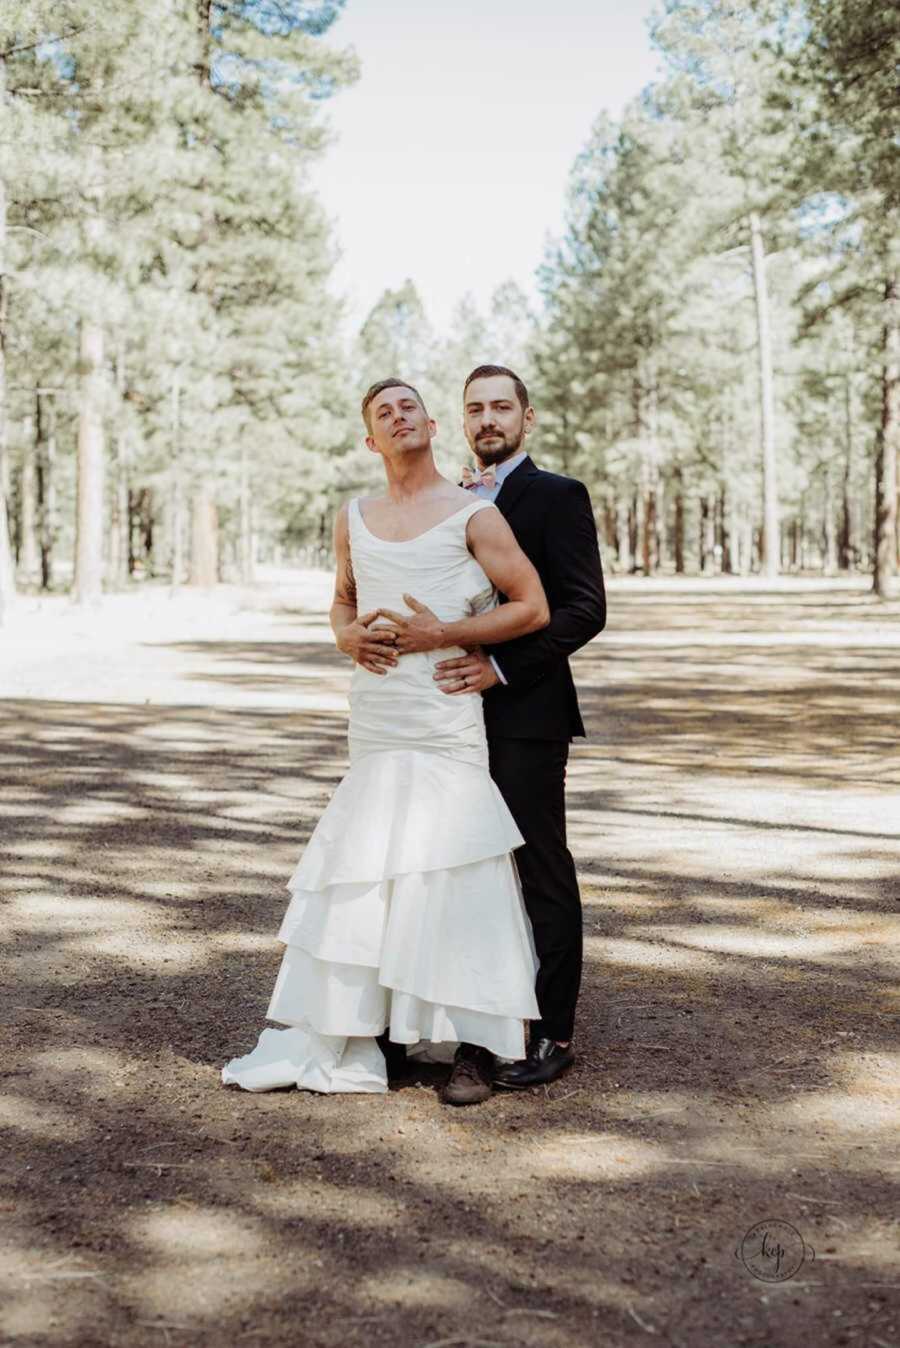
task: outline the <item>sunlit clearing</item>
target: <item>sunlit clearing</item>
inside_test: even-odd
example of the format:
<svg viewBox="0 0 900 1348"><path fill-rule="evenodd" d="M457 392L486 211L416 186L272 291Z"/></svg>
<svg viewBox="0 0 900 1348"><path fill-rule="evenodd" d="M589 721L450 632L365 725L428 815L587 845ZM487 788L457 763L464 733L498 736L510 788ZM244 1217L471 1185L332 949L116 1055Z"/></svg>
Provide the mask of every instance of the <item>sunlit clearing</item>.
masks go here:
<svg viewBox="0 0 900 1348"><path fill-rule="evenodd" d="M900 918L879 912L867 913L854 908L825 908L767 898L751 899L698 894L689 896L691 904L706 912L717 913L743 919L751 918L766 922L775 928L788 927L793 932L810 932L818 928L838 929L847 928L865 937L877 932L892 932L900 942Z"/></svg>
<svg viewBox="0 0 900 1348"><path fill-rule="evenodd" d="M639 910L650 912L671 907L671 899L667 896L658 896L635 894L633 882L624 879L618 884L614 881L604 882L602 890L594 886L588 886L583 896L584 907L611 908L620 911L624 905L629 913ZM617 889L625 893L617 893Z"/></svg>
<svg viewBox="0 0 900 1348"><path fill-rule="evenodd" d="M276 951L280 954L283 948L275 939L271 932L260 933L232 931L219 933L209 936L206 940L206 945L222 951L231 951L247 953L269 953Z"/></svg>
<svg viewBox="0 0 900 1348"><path fill-rule="evenodd" d="M120 798L97 798L85 797L71 803L57 806L60 824L66 828L74 824L93 824L105 821L112 821L118 826L130 820L134 821L146 818L146 811L143 806L133 805Z"/></svg>
<svg viewBox="0 0 900 1348"><path fill-rule="evenodd" d="M288 1218L308 1218L312 1222L328 1221L340 1229L342 1224L351 1221L354 1228L361 1226L393 1230L403 1223L405 1215L404 1207L399 1201L381 1194L368 1192L359 1186L350 1188L308 1178L286 1184L282 1183L276 1188L259 1187L252 1196L253 1206L259 1211L273 1217Z"/></svg>
<svg viewBox="0 0 900 1348"><path fill-rule="evenodd" d="M130 1237L156 1255L180 1259L187 1257L199 1260L209 1260L224 1256L251 1257L264 1247L265 1230L261 1225L238 1217L226 1210L198 1207L192 1210L184 1209L151 1212L132 1219Z"/></svg>
<svg viewBox="0 0 900 1348"><path fill-rule="evenodd" d="M861 1095L844 1094L836 1091L803 1093L767 1111L773 1121L791 1127L801 1124L821 1126L822 1121L827 1121L831 1128L843 1130L847 1134L894 1143L893 1155L884 1154L879 1159L879 1164L889 1165L894 1172L900 1172L900 1152L895 1145L900 1133L900 1108L896 1102L874 1100Z"/></svg>
<svg viewBox="0 0 900 1348"><path fill-rule="evenodd" d="M693 951L674 949L658 942L590 937L585 940L585 951L619 965L637 967L650 967L697 973L721 971L721 961L712 956Z"/></svg>
<svg viewBox="0 0 900 1348"><path fill-rule="evenodd" d="M603 1103L604 1113L627 1120L655 1118L694 1109L697 1104L697 1095L674 1091L660 1091L656 1092L636 1092L618 1093L606 1096Z"/></svg>
<svg viewBox="0 0 900 1348"><path fill-rule="evenodd" d="M72 1140L87 1137L90 1131L87 1121L78 1118L70 1108L31 1101L20 1096L6 1092L0 1095L0 1127L10 1128L36 1139L57 1140Z"/></svg>
<svg viewBox="0 0 900 1348"><path fill-rule="evenodd" d="M702 928L695 926L660 925L642 929L649 935L675 944L708 951L769 959L778 958L813 959L850 950L874 938L860 936L854 933L835 933L828 935L787 935L761 931L747 926L727 926L704 924Z"/></svg>
<svg viewBox="0 0 900 1348"><path fill-rule="evenodd" d="M24 1247L16 1250L9 1249L0 1254L0 1340L4 1343L34 1343L40 1335L41 1342L59 1341L51 1338L59 1329L60 1320L64 1316L70 1342L96 1343L96 1289L105 1280L94 1259L80 1259L73 1255L59 1257L45 1249Z"/></svg>
<svg viewBox="0 0 900 1348"><path fill-rule="evenodd" d="M119 1078L138 1069L138 1065L131 1055L98 1048L75 1047L62 1049L47 1049L34 1053L26 1060L29 1067L44 1081L52 1081L55 1089L60 1089L60 1079L77 1079L79 1094L89 1094L96 1089L102 1093L106 1092L111 1078Z"/></svg>
<svg viewBox="0 0 900 1348"><path fill-rule="evenodd" d="M149 1312L181 1319L185 1315L220 1317L252 1304L259 1292L260 1260L266 1257L266 1227L251 1223L222 1208L178 1207L140 1215L130 1222L129 1238L149 1255L150 1263L134 1264L135 1271L121 1282L123 1291ZM277 1297L307 1286L315 1269L308 1269L309 1255L303 1256L301 1241L291 1236L291 1269L267 1267L267 1285ZM306 1260L298 1265L298 1257Z"/></svg>
<svg viewBox="0 0 900 1348"><path fill-rule="evenodd" d="M8 912L27 918L29 927L51 928L55 931L74 929L81 930L88 924L106 927L112 923L127 925L133 931L139 924L152 921L158 912L155 906L133 900L107 899L67 895L51 892L30 892L9 901Z"/></svg>
<svg viewBox="0 0 900 1348"><path fill-rule="evenodd" d="M176 974L203 963L203 953L197 949L162 940L153 941L146 934L142 935L140 942L136 944L133 932L121 931L90 935L70 942L68 946L69 951L88 952L115 958L126 963L132 968L167 975Z"/></svg>
<svg viewBox="0 0 900 1348"><path fill-rule="evenodd" d="M532 1144L508 1160L504 1168L507 1174L513 1169L524 1179L536 1174L543 1179L564 1178L619 1180L657 1173L667 1165L667 1152L663 1147L629 1138L625 1134L607 1133L563 1133L538 1144Z"/></svg>
<svg viewBox="0 0 900 1348"><path fill-rule="evenodd" d="M416 1306L426 1308L437 1307L462 1310L471 1305L472 1289L468 1282L449 1278L445 1275L420 1267L408 1267L364 1279L357 1287L360 1304L402 1305L405 1309ZM476 1342L468 1339L456 1339L449 1342ZM471 1257L471 1245L466 1252Z"/></svg>

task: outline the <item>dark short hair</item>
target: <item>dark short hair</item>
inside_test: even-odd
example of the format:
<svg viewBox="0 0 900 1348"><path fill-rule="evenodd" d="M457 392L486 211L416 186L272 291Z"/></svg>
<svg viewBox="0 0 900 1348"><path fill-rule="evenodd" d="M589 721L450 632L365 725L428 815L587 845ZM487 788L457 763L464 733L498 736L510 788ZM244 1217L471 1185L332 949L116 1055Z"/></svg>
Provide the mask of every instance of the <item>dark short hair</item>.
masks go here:
<svg viewBox="0 0 900 1348"><path fill-rule="evenodd" d="M413 393L427 415L424 401L418 390L407 381L397 377L390 377L373 384L367 391L362 401L361 408L362 417L367 429L371 433L371 422L369 416L369 407L374 398L381 392L387 389L395 387L404 387Z"/></svg>
<svg viewBox="0 0 900 1348"><path fill-rule="evenodd" d="M507 367L496 365L482 365L477 367L468 375L464 387L464 395L470 384L475 380L480 378L498 376L508 376L513 382L518 399L524 412L530 405L526 386L519 376L512 370Z"/></svg>

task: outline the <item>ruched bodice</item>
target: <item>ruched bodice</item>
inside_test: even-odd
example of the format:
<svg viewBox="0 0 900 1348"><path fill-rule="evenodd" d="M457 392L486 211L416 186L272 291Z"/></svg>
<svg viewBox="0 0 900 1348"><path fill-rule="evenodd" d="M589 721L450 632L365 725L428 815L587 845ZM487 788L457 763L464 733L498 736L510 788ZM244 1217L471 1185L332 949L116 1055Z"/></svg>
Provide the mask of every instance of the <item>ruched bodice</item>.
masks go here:
<svg viewBox="0 0 900 1348"><path fill-rule="evenodd" d="M477 498L424 533L409 541L393 542L378 538L365 526L358 500L352 500L349 512L351 558L357 587L358 612L365 613L381 608L408 613L403 594L409 594L426 605L443 621L457 621L495 606L497 592L467 546L467 521L481 509L497 509L489 502ZM437 662L463 653L462 648L452 647L440 651L405 655L384 675L374 674L356 665L351 684L350 748L352 760L385 747L409 743L472 762L487 763L481 696L448 697L433 680Z"/></svg>

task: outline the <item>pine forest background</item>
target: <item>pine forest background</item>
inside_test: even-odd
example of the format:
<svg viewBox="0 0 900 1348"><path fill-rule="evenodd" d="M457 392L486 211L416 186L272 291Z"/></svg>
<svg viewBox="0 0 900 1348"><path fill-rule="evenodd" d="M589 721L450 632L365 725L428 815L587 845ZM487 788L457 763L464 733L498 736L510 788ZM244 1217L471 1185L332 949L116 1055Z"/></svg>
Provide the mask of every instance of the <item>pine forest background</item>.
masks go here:
<svg viewBox="0 0 900 1348"><path fill-rule="evenodd" d="M120 0L106 7L79 0L5 0L0 18L0 619L19 593L69 589L81 601L156 578L175 585L251 580L259 562L327 562L334 511L341 500L378 482L379 464L363 445L358 399L370 381L396 372L418 385L440 426L439 463L453 477L468 454L460 431L462 378L475 363L497 361L521 370L540 416L532 450L542 465L583 478L592 492L607 570L628 574L868 573L877 595L891 594L897 569L897 448L900 437L900 8L873 0L667 1L652 26L664 73L615 121L600 113L571 172L563 234L546 248L538 306L504 277L486 308L462 295L450 331L434 332L414 284L385 292L357 332L351 331L330 283L338 246L311 184L310 167L329 149L328 103L357 77L356 57L328 40L343 0Z"/></svg>

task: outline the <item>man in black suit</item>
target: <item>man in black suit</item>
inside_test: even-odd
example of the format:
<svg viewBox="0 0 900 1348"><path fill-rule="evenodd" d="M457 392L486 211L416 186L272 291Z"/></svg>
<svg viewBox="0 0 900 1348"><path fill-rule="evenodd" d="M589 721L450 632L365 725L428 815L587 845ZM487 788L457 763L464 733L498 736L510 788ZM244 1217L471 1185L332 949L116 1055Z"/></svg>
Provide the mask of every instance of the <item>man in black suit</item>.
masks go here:
<svg viewBox="0 0 900 1348"><path fill-rule="evenodd" d="M594 517L587 489L579 481L537 469L523 446L536 421L523 381L505 366L479 366L467 377L464 396L465 433L481 471L467 486L478 495L497 502L521 547L538 571L551 609L551 623L540 632L438 664L436 676L449 696L483 692L491 771L526 842L515 854L540 966L535 988L541 1019L532 1023L526 1059L513 1063L472 1062L472 1076L493 1077L494 1084L515 1090L552 1081L574 1063L572 1040L582 966L582 911L574 863L567 846L564 789L570 740L585 733L568 658L605 627L605 592Z"/></svg>

